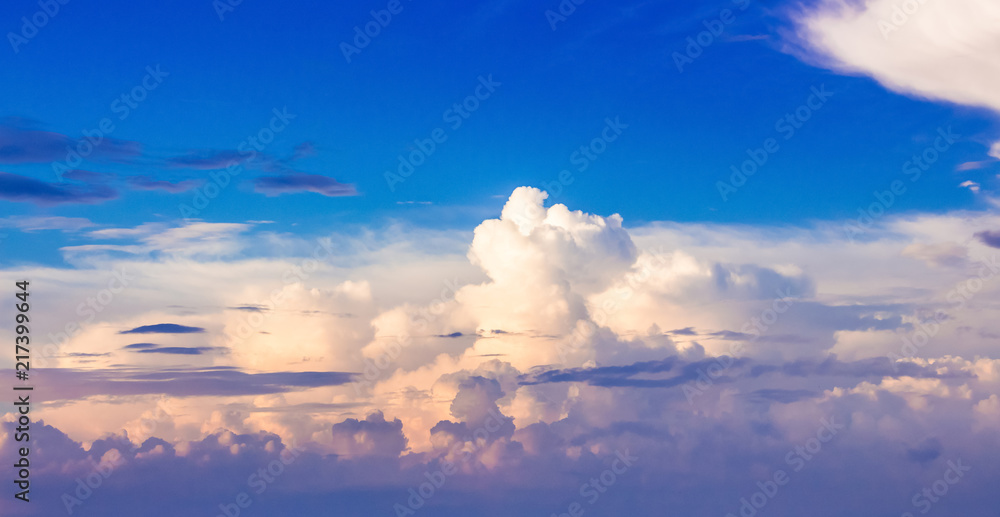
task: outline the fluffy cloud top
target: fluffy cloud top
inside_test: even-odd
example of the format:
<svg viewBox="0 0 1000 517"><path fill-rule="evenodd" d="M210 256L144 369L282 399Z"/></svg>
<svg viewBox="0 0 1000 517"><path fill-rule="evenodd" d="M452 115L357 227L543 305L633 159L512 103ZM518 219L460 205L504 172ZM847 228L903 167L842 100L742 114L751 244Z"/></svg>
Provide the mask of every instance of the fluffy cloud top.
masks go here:
<svg viewBox="0 0 1000 517"><path fill-rule="evenodd" d="M252 494L257 511L300 512L335 505L346 515L407 514L416 505L440 515L466 515L483 504L483 488L520 506L491 505L483 515L563 513L575 501L597 515L630 510L642 514L669 508L692 515L738 514L741 504L780 469L794 480L766 504L773 515L793 515L851 477L852 494L823 506L828 516L914 512L913 498L957 461L973 468L939 505L964 515L987 516L1000 461L1000 364L995 356L999 264L992 252L1000 218L988 213L883 218L862 242L848 241L842 228L824 225L802 230L671 224L627 228L620 217L588 214L545 203L546 193L525 186L514 191L499 217L479 224L468 243L467 264L394 241L386 249L409 250L403 265L395 253L366 252L358 257L235 259L226 250L244 249L244 225L100 230L94 238L137 239L143 249L122 259L95 256L102 269L128 271L129 284L62 339L50 366L38 379L43 400L34 422L40 516L64 512L63 498L100 465L120 456L110 476L74 509L74 516L122 512L164 515L218 513L242 491ZM39 269L16 272L38 278L38 295L63 315L101 296L111 277L84 270ZM0 429L2 461L14 461L14 412ZM406 283L390 272L414 265L434 282ZM211 261L193 263L183 242L203 246ZM39 322L34 334L59 336L64 322ZM275 471L263 492L255 491L261 468ZM156 337L140 344L128 329ZM434 495L420 496L423 483L434 485Z"/></svg>

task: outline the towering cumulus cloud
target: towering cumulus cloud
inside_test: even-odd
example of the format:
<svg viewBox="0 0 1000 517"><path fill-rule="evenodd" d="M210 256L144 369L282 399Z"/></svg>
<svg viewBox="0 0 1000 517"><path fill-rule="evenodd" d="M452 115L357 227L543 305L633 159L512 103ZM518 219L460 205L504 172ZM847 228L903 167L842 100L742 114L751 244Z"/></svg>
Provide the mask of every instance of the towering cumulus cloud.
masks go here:
<svg viewBox="0 0 1000 517"><path fill-rule="evenodd" d="M988 238L1000 225L993 214L888 217L861 242L850 242L837 226L803 230L664 223L627 227L621 217L588 214L546 201L547 193L525 186L512 193L497 219L484 220L464 244L468 256L418 250L426 234L384 235L386 254L369 246L329 259L305 246L305 257L237 259L228 251L243 246L240 234L199 222L198 242L211 233L215 244L196 268L179 237L161 242L149 240L130 259L92 257L108 270L121 269L138 288L121 292L95 320L65 339L38 381L42 405L32 426L36 499L27 515L238 515L320 515L315 508L337 508L337 515L607 515L663 513L681 515L800 515L807 506L821 515L903 515L946 504L949 515L991 516L1000 461L1000 361L991 358L1000 268ZM107 282L87 271L35 268L31 278L65 287L64 298L77 301ZM7 413L0 431L3 461L16 457L14 413ZM173 270L198 289L195 295L170 284ZM399 278L399 254L420 267ZM201 353L139 353L166 349Z"/></svg>

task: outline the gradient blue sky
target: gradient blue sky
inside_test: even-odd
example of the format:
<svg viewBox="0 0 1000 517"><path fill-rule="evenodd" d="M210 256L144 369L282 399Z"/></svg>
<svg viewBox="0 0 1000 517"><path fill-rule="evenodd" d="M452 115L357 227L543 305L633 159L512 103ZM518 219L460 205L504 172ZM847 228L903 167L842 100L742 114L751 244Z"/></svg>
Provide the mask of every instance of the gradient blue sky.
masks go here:
<svg viewBox="0 0 1000 517"><path fill-rule="evenodd" d="M1000 255L1000 7L995 0L762 0L601 2L498 0L442 3L380 0L349 4L212 0L157 3L32 0L8 5L0 19L0 85L0 299L10 299L17 281L30 280L32 504L1 495L0 516L234 516L241 493L254 502L239 515L452 516L676 515L688 517L912 517L919 514L995 517L1000 500ZM17 407L0 397L0 464L18 461ZM358 53L343 54L377 10L398 11ZM78 165L57 166L95 130L114 126ZM399 160L421 156L434 138L434 151L398 182ZM14 343L18 325L7 311L0 321L0 341ZM0 354L0 377L13 380L14 356ZM275 138L250 154L248 144L270 131ZM260 490L262 468L281 469ZM744 183L732 168L757 168ZM478 107L456 120L458 102ZM36 33L22 24L50 18Z"/></svg>
<svg viewBox="0 0 1000 517"><path fill-rule="evenodd" d="M936 136L937 128L951 126L963 138L891 210L934 211L981 207L971 192L956 185L970 179L991 187L997 166L956 174L956 165L981 159L998 132L995 116L979 109L916 100L890 92L869 78L838 75L803 62L781 31L790 31L790 6L783 2L755 1L743 12L730 1L681 5L664 2L585 3L553 30L543 11L552 7L519 0L440 5L404 4L387 28L348 63L339 47L386 2L362 2L343 7L321 2L298 2L292 6L245 1L219 19L211 2L183 2L158 7L112 0L91 8L69 2L33 39L0 57L0 77L5 85L0 114L27 119L38 128L77 138L105 117L115 117L114 138L141 143L144 156L128 163L89 161L79 168L98 173L173 181L206 179L208 171L163 166L171 156L229 150L267 124L273 108L285 108L297 117L264 151L278 159L290 157L298 144L311 143L315 153L294 163L293 169L356 186L357 196L329 197L314 193L290 193L268 198L253 192L248 181L265 173L253 166L197 216L206 221L274 220L271 230L312 236L334 226L348 232L398 221L434 227L469 229L500 206L516 185L545 186L567 168L575 180L556 199L576 208L599 213L621 212L628 225L660 220L793 225L849 217L901 174L902 165ZM6 214L85 217L101 226L128 226L180 218L178 207L194 193L120 188L115 199L89 205L0 201ZM491 75L502 84L407 181L391 192L384 177L417 138L428 138L448 108L474 92L479 76ZM774 132L775 121L802 105L815 85L836 94L782 146L738 194L723 202L715 184ZM672 56L725 7L734 8L736 21L679 74ZM109 105L141 82L148 66L159 66L170 75L122 121ZM570 156L600 134L606 117L618 118L629 127L583 172ZM50 244L71 238L47 233L10 236L20 259L58 263ZM4 172L55 182L49 163L2 163ZM8 30L20 29L19 18L37 12L36 4L13 5Z"/></svg>

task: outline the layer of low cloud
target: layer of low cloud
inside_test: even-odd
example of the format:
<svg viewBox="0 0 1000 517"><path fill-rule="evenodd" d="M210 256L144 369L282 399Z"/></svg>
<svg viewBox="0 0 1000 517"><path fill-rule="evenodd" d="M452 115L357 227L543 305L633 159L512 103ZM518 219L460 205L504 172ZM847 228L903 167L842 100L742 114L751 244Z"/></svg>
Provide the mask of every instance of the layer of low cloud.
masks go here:
<svg viewBox="0 0 1000 517"><path fill-rule="evenodd" d="M886 215L854 241L839 223L804 229L663 223L628 228L620 216L588 214L548 203L544 192L526 187L515 190L498 218L484 221L465 242L467 255L451 253L451 240L415 229L350 241L287 242L294 256L245 257L227 251L246 249L246 225L193 224L94 230L91 235L143 250L120 257L96 254L86 270L39 268L17 272L35 277L54 314L73 314L91 298L107 301L89 322L84 313L68 322L39 322L33 333L58 336L70 322L82 329L64 337L39 384L38 437L51 451L37 457L40 485L67 491L114 447L127 460L80 512L106 512L105 497L127 510L160 501L146 512L218 513L221 495L246 490L247 478L293 442L305 450L254 504L259 508L335 505L347 515L390 514L447 461L456 468L421 511L458 516L481 506L482 490L521 501L523 513L560 514L575 500L596 514L629 509L642 514L669 508L689 515L738 513L741 501L780 468L794 479L766 507L775 515L795 515L849 475L858 482L851 496L827 505L829 516L913 511L912 496L941 477L949 461L964 461L973 469L942 505L964 515L987 515L1000 446L1000 363L995 356L998 284L989 273L996 262L990 238L1000 227L995 214ZM591 505L579 487L613 466L620 453L637 460ZM838 433L806 461L786 459L834 422ZM123 271L130 285L109 299L100 294ZM212 242L219 253L192 255L187 245ZM62 510L57 493L39 511ZM183 502L165 501L159 493L187 493ZM168 485L138 484L155 473ZM198 350L204 353L150 353L146 350ZM207 479L212 481L196 487L183 479Z"/></svg>

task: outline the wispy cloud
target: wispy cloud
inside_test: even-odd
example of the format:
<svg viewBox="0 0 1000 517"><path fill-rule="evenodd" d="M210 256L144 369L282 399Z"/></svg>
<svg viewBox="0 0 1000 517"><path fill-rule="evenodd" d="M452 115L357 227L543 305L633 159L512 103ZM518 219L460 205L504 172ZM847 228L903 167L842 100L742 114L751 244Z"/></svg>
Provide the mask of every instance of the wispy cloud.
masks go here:
<svg viewBox="0 0 1000 517"><path fill-rule="evenodd" d="M117 161L133 159L142 154L142 146L136 142L105 137L97 146L90 143L59 133L37 129L37 123L25 119L15 118L0 119L0 164L45 163L64 161L71 150L84 145L91 150L87 155L87 159Z"/></svg>
<svg viewBox="0 0 1000 517"><path fill-rule="evenodd" d="M226 351L226 348L218 347L156 347L152 348L146 348L134 351L137 353L148 354L186 355L201 355L208 352L217 351Z"/></svg>
<svg viewBox="0 0 1000 517"><path fill-rule="evenodd" d="M64 232L76 232L96 225L88 219L76 217L50 216L11 216L4 218L0 218L0 227L15 228L25 232L31 232L47 230L56 230Z"/></svg>
<svg viewBox="0 0 1000 517"><path fill-rule="evenodd" d="M293 173L288 175L268 176L254 178L255 191L270 196L274 196L291 193L312 192L331 197L354 196L359 194L353 185L340 183L333 178L319 175L300 173Z"/></svg>
<svg viewBox="0 0 1000 517"><path fill-rule="evenodd" d="M11 201L28 202L40 205L51 205L76 203L91 204L118 198L118 192L112 188L102 185L83 186L64 184L51 183L20 175L0 171L0 199Z"/></svg>
<svg viewBox="0 0 1000 517"><path fill-rule="evenodd" d="M133 176L128 178L128 184L133 188L139 190L163 190L167 192L174 193L186 192L203 184L205 180L184 180L176 182L172 182L161 180L157 180L148 176Z"/></svg>
<svg viewBox="0 0 1000 517"><path fill-rule="evenodd" d="M229 396L275 394L307 388L342 385L351 382L354 374L343 372L288 372L246 373L237 369L227 368L192 369L165 369L153 370L121 367L110 369L50 369L54 380L57 374L59 380L49 387L47 400L78 400L98 395L117 396L151 395L188 396Z"/></svg>

